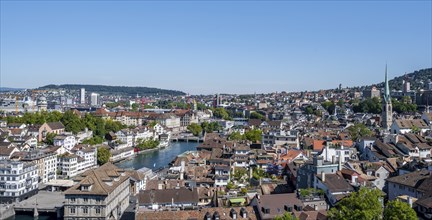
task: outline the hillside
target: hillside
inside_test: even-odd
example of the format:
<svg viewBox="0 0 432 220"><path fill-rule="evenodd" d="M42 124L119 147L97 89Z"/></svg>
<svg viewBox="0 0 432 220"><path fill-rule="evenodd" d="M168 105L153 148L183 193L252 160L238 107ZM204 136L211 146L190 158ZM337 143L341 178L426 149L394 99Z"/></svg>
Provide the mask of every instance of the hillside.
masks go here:
<svg viewBox="0 0 432 220"><path fill-rule="evenodd" d="M66 84L62 85L48 85L38 88L42 90L45 89L56 89L75 90L79 90L84 87L87 92L93 92L103 94L113 94L131 96L135 96L138 94L139 96L148 95L156 95L154 94L163 95L185 95L185 93L181 91L161 89L157 88L139 87L117 86L93 85L70 84Z"/></svg>
<svg viewBox="0 0 432 220"><path fill-rule="evenodd" d="M423 69L412 72L395 78L389 81L389 83L390 89L401 90L402 90L402 81L405 80L409 82L410 82L410 84L411 90L426 89L427 87L428 82L432 82L432 68L426 68L428 69ZM376 85L377 87L382 88L383 88L384 84L383 82Z"/></svg>

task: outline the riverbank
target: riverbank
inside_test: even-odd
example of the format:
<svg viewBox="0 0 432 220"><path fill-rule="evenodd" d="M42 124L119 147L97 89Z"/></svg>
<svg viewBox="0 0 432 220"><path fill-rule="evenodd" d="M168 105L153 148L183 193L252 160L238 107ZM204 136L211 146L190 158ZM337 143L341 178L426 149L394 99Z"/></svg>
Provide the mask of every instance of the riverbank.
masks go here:
<svg viewBox="0 0 432 220"><path fill-rule="evenodd" d="M158 170L165 167L169 165L169 163L179 155L187 151L194 151L199 144L196 142L173 142L167 147L163 148L151 149L145 150L135 154L131 159L121 161L114 163L121 168L131 168L137 170L143 167L151 168L153 171Z"/></svg>

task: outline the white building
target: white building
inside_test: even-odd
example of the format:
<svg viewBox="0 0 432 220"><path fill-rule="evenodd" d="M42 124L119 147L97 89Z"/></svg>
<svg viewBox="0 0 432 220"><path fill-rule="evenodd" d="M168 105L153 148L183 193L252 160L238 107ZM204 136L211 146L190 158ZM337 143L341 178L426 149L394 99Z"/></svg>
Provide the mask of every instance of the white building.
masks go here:
<svg viewBox="0 0 432 220"><path fill-rule="evenodd" d="M427 124L423 119L413 119L409 120L405 119L398 119L393 122L390 128L392 134L403 134L411 132L413 132L413 128L417 128L420 133L425 133L425 132L430 130L430 128Z"/></svg>
<svg viewBox="0 0 432 220"><path fill-rule="evenodd" d="M323 149L320 155L321 156L322 156L325 161L330 161L333 163L339 163L339 161L343 164L348 161L351 157L353 153L353 149L342 146L332 146L326 145Z"/></svg>
<svg viewBox="0 0 432 220"><path fill-rule="evenodd" d="M38 184L38 176L37 167L34 162L11 161L9 160L0 160L0 203L12 203L21 201L36 194L37 194Z"/></svg>
<svg viewBox="0 0 432 220"><path fill-rule="evenodd" d="M133 147L134 143L134 136L132 132L128 129L124 129L115 133L116 137L117 135L117 140L118 140L122 143L126 145L125 147Z"/></svg>
<svg viewBox="0 0 432 220"><path fill-rule="evenodd" d="M75 136L71 135L57 135L54 139L54 146L63 146L66 150L70 151L77 143Z"/></svg>
<svg viewBox="0 0 432 220"><path fill-rule="evenodd" d="M85 95L86 91L85 93L85 88L81 88L80 91L80 102L81 104L85 104L86 102Z"/></svg>
<svg viewBox="0 0 432 220"><path fill-rule="evenodd" d="M99 104L99 96L101 96L97 93L91 93L90 99L91 101L91 106L98 106Z"/></svg>
<svg viewBox="0 0 432 220"><path fill-rule="evenodd" d="M96 147L92 147L88 146L86 147L81 147L81 148L76 150L76 152L74 148L74 153L78 156L79 156L78 160L78 164L77 168L78 172L79 173L83 172L91 168L96 167L97 163L97 149Z"/></svg>
<svg viewBox="0 0 432 220"><path fill-rule="evenodd" d="M66 153L58 157L58 166L60 173L60 175L64 178L68 178L76 176L78 173L78 159L79 157L77 155L68 153Z"/></svg>

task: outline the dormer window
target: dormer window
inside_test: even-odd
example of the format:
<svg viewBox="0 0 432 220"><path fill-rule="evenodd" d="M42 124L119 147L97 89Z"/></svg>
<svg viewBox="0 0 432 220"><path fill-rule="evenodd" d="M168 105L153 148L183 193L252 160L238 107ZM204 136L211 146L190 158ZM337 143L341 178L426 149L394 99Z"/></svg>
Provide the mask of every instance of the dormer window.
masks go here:
<svg viewBox="0 0 432 220"><path fill-rule="evenodd" d="M92 185L81 185L81 191L90 191L92 187Z"/></svg>

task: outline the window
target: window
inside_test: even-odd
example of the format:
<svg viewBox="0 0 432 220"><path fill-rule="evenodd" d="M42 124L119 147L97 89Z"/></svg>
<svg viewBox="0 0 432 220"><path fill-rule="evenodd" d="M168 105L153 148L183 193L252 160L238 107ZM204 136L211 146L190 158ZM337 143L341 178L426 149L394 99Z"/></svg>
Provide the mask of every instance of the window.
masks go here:
<svg viewBox="0 0 432 220"><path fill-rule="evenodd" d="M83 213L86 214L88 214L88 208L86 207L83 208Z"/></svg>
<svg viewBox="0 0 432 220"><path fill-rule="evenodd" d="M75 214L75 208L70 208L70 212L71 214Z"/></svg>
<svg viewBox="0 0 432 220"><path fill-rule="evenodd" d="M100 214L101 213L101 209L100 208L96 208L96 214Z"/></svg>
<svg viewBox="0 0 432 220"><path fill-rule="evenodd" d="M84 202L87 203L88 202L88 198L84 198Z"/></svg>
<svg viewBox="0 0 432 220"><path fill-rule="evenodd" d="M72 203L76 202L76 199L75 198L71 198L70 201Z"/></svg>

